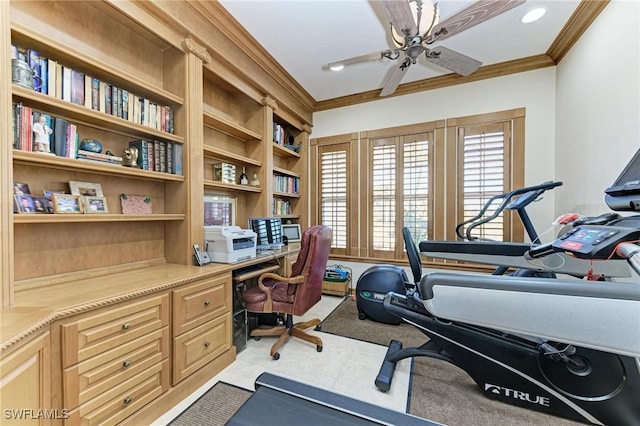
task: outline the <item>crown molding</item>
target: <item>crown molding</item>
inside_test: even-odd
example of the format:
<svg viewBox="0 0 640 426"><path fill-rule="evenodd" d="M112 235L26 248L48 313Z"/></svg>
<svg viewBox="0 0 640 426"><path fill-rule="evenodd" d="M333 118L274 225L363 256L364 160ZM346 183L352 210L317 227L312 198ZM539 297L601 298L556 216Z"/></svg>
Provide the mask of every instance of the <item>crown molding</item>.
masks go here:
<svg viewBox="0 0 640 426"><path fill-rule="evenodd" d="M344 107L399 96L430 90L518 73L557 65L560 61L597 17L611 0L582 0L570 18L551 45L545 54L484 66L480 68L474 73L466 77L460 76L454 73L400 85L393 94L383 98L379 97L380 89L315 102L314 112Z"/></svg>

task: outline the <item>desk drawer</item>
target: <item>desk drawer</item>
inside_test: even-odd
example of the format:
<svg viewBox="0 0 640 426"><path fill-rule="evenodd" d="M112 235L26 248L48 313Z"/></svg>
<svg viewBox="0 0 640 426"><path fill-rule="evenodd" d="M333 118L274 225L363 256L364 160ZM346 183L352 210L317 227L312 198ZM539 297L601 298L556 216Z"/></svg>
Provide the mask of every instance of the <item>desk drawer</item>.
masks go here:
<svg viewBox="0 0 640 426"><path fill-rule="evenodd" d="M167 294L138 301L126 302L115 308L108 309L86 316L73 322L62 325L62 346L63 368L69 367L78 362L85 360L156 330L168 325L169 311L169 296Z"/></svg>
<svg viewBox="0 0 640 426"><path fill-rule="evenodd" d="M192 284L173 291L173 335L177 336L183 333L222 315L230 311L231 299L231 274L224 274Z"/></svg>
<svg viewBox="0 0 640 426"><path fill-rule="evenodd" d="M169 356L169 327L164 327L137 339L84 361L64 370L63 377L64 406L70 409L78 406L103 393L161 361Z"/></svg>
<svg viewBox="0 0 640 426"><path fill-rule="evenodd" d="M231 347L232 329L232 323L231 314L220 317L185 333L174 339L173 352L173 383L174 385L223 353Z"/></svg>
<svg viewBox="0 0 640 426"><path fill-rule="evenodd" d="M65 425L72 426L82 425L117 424L159 396L170 387L169 380L169 360L167 359L162 362L158 363L144 371L96 397L71 412L69 418L65 420Z"/></svg>

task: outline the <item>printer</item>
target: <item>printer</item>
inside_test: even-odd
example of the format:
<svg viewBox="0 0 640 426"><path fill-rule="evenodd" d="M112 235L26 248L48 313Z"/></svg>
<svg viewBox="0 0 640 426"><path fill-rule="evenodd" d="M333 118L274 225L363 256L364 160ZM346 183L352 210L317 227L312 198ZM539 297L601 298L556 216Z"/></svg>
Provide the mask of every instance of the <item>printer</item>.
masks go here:
<svg viewBox="0 0 640 426"><path fill-rule="evenodd" d="M246 230L236 226L205 226L205 248L210 257L213 262L226 263L234 263L249 259L256 257L256 246L257 234L250 230Z"/></svg>

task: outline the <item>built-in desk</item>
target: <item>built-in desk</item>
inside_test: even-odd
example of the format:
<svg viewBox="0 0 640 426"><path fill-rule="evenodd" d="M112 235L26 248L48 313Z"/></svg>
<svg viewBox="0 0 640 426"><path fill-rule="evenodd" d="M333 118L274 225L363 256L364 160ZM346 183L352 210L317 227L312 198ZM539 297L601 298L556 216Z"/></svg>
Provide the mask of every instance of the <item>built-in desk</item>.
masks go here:
<svg viewBox="0 0 640 426"><path fill-rule="evenodd" d="M68 424L77 424L93 419L108 423L149 424L161 413L178 403L231 363L236 355L232 332L234 271L254 266L259 267L235 276L246 280L269 270L285 275L299 250L296 246L277 251L262 253L255 258L233 264L213 263L200 267L151 261L116 270L88 271L74 279L52 281L46 285L16 289L14 306L0 309L0 380L5 385L2 402L18 408L50 408L69 417ZM42 399L34 402L26 399L22 405L3 397L7 394L25 395L23 388ZM52 423L63 424L61 417Z"/></svg>

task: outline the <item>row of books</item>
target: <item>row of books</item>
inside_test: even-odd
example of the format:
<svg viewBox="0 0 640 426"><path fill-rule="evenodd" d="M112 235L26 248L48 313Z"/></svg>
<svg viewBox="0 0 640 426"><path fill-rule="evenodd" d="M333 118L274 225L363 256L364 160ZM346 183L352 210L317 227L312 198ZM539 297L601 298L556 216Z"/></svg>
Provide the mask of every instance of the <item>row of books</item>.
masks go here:
<svg viewBox="0 0 640 426"><path fill-rule="evenodd" d="M289 132L287 128L279 124L274 122L273 125L273 142L283 147L285 144L293 144L294 136Z"/></svg>
<svg viewBox="0 0 640 426"><path fill-rule="evenodd" d="M274 191L278 192L294 194L299 194L299 178L284 175L274 174Z"/></svg>
<svg viewBox="0 0 640 426"><path fill-rule="evenodd" d="M182 164L183 156L183 149L182 144L166 141L138 139L129 143L129 146L136 148L138 153L137 162L138 166L142 169L152 171L181 175L183 174Z"/></svg>
<svg viewBox="0 0 640 426"><path fill-rule="evenodd" d="M33 110L30 106L24 105L20 102L13 102L13 148L24 151L35 151L56 156L121 165L123 161L122 157L80 149L80 138L77 125L64 119ZM182 175L182 144L165 141L155 141L136 140L129 143L129 147L136 147L139 153L137 161L140 169ZM37 122L44 129L48 140L40 144L36 142L34 130Z"/></svg>
<svg viewBox="0 0 640 426"><path fill-rule="evenodd" d="M174 111L172 107L155 103L146 98L131 93L127 90L108 83L59 63L54 59L42 57L38 51L33 49L21 49L12 44L12 59L19 59L27 62L34 73L34 90L41 93L98 111L161 131L174 134Z"/></svg>
<svg viewBox="0 0 640 426"><path fill-rule="evenodd" d="M292 207L290 201L276 198L274 198L273 201L273 215L290 215L292 212Z"/></svg>
<svg viewBox="0 0 640 426"><path fill-rule="evenodd" d="M34 111L31 107L22 104L22 102L14 102L12 108L13 148L25 151L36 151L68 158L76 158L79 138L78 130L76 125L58 117L53 117L38 111ZM46 142L37 142L34 136L34 126L40 126L46 137Z"/></svg>

